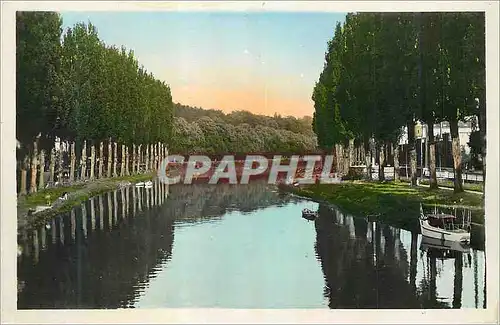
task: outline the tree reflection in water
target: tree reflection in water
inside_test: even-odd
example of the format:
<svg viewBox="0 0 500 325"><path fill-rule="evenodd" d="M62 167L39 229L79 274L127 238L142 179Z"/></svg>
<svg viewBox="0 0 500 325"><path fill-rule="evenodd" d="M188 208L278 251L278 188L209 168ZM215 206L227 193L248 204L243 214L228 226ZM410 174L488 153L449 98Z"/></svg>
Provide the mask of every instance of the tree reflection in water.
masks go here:
<svg viewBox="0 0 500 325"><path fill-rule="evenodd" d="M171 253L173 241L173 218L166 216L164 207L155 206L134 218L127 214L131 203L135 207L140 203L132 199L140 196L140 192L145 200L159 194L159 186L152 189L133 188L114 191L92 199L68 213L57 217L58 225L57 229L53 229L51 245L39 252L41 258L37 261L27 254L18 261L18 278L24 285L18 296L18 308L116 308L129 306L136 298L137 287L143 285L155 270L155 266L167 260ZM43 227L36 232L42 232Z"/></svg>
<svg viewBox="0 0 500 325"><path fill-rule="evenodd" d="M402 247L396 244L391 228L370 222L363 219L344 216L339 212L324 205L320 205L320 216L316 222L317 241L316 246L316 252L325 276L326 293L330 308L413 308L417 307L418 303L406 279L408 274L408 266L406 262L406 253ZM351 236L347 223L354 225L355 236Z"/></svg>
<svg viewBox="0 0 500 325"><path fill-rule="evenodd" d="M116 308L132 306L141 290L171 256L174 239L174 227L184 224L218 220L225 213L232 210L249 212L272 205L280 205L297 199L274 191L264 182L255 182L250 185L177 185L170 187L157 183L151 189L131 187L107 193L92 199L68 213L55 217L49 232L44 226L30 234L24 232L21 239L24 255L18 259L18 279L19 285L18 308Z"/></svg>
<svg viewBox="0 0 500 325"><path fill-rule="evenodd" d="M389 226L368 221L362 218L353 218L325 205L319 205L320 217L315 221L316 233L316 253L325 277L325 296L329 301L329 308L461 308L463 288L463 253L457 253L448 257L454 260L453 296L448 298L450 303L438 298L437 286L436 282L438 274L437 263L438 257L431 248L420 252L425 274L420 279L417 288L418 235L411 233L411 243L408 243L409 255L400 240L400 230ZM475 272L477 278L477 262L474 260ZM476 284L475 295L478 292ZM350 230L354 226L354 232Z"/></svg>

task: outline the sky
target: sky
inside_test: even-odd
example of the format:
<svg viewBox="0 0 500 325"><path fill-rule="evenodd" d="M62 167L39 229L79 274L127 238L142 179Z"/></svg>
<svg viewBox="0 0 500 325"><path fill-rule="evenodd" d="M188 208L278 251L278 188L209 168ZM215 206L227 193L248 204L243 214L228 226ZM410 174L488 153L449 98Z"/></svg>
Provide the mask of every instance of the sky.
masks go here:
<svg viewBox="0 0 500 325"><path fill-rule="evenodd" d="M236 110L246 110L256 114L292 116L300 117L313 114L312 90L323 68L327 42L332 38L336 23L345 21L345 13L321 12L214 12L163 11L139 12L62 12L63 28L71 27L78 22L90 22L97 27L100 38L108 45L124 46L133 50L139 62L157 78L169 84L172 92L173 101L197 107L219 109L225 112Z"/></svg>

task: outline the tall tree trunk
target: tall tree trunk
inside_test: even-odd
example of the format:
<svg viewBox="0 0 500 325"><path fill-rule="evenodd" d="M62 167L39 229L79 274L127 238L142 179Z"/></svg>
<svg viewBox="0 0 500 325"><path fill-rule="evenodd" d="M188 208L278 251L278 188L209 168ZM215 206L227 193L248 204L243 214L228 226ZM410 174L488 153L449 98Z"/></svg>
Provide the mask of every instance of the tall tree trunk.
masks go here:
<svg viewBox="0 0 500 325"><path fill-rule="evenodd" d="M125 159L126 161L125 152L125 146L123 143L121 146L121 157L120 172L120 176L124 176L125 174Z"/></svg>
<svg viewBox="0 0 500 325"><path fill-rule="evenodd" d="M61 140L59 149L56 153L56 157L57 165L56 164L57 172L57 182L60 184L62 184L63 177L64 161L64 156L63 145L62 147L63 142Z"/></svg>
<svg viewBox="0 0 500 325"><path fill-rule="evenodd" d="M363 165L365 161L366 163L365 155L365 151L364 144L362 143L359 148L360 154L359 164L362 165Z"/></svg>
<svg viewBox="0 0 500 325"><path fill-rule="evenodd" d="M80 180L83 181L86 179L86 169L87 155L87 151L86 140L84 140L83 145L83 147L81 153L81 157L80 164L81 168L80 173Z"/></svg>
<svg viewBox="0 0 500 325"><path fill-rule="evenodd" d="M366 179L370 181L372 180L372 171L371 173L372 165L372 161L370 151L371 153L370 143L368 139L364 142L365 159L366 171Z"/></svg>
<svg viewBox="0 0 500 325"><path fill-rule="evenodd" d="M158 149L158 156L157 169L159 169L161 164L162 158L162 144L160 143L159 142L157 147Z"/></svg>
<svg viewBox="0 0 500 325"><path fill-rule="evenodd" d="M42 150L40 150L39 158L40 156L40 167L39 180L38 187L40 190L44 188L44 183L45 165L45 152L42 148Z"/></svg>
<svg viewBox="0 0 500 325"><path fill-rule="evenodd" d="M113 144L113 177L117 177L118 176L117 171L117 157L118 145L115 141Z"/></svg>
<svg viewBox="0 0 500 325"><path fill-rule="evenodd" d="M153 168L153 146L152 144L148 144L148 171L151 171Z"/></svg>
<svg viewBox="0 0 500 325"><path fill-rule="evenodd" d="M454 193L463 192L462 176L461 153L460 141L459 137L458 124L458 120L450 120L450 133L452 140L452 150L454 169Z"/></svg>
<svg viewBox="0 0 500 325"><path fill-rule="evenodd" d="M70 165L70 169L69 182L72 183L74 182L75 172L76 153L75 150L75 142L72 142L71 145L71 150Z"/></svg>
<svg viewBox="0 0 500 325"><path fill-rule="evenodd" d="M126 176L130 175L129 166L130 157L129 154L129 146L126 146L125 149L125 174Z"/></svg>
<svg viewBox="0 0 500 325"><path fill-rule="evenodd" d="M335 146L337 162L337 173L340 175L342 175L342 170L343 166L342 162L343 158L342 148L340 144L336 144Z"/></svg>
<svg viewBox="0 0 500 325"><path fill-rule="evenodd" d="M163 161L165 157L164 154L164 144L162 143L160 143L160 166Z"/></svg>
<svg viewBox="0 0 500 325"><path fill-rule="evenodd" d="M144 172L148 172L149 170L149 146L146 144L145 143L144 148L142 155L142 165L144 166L143 169Z"/></svg>
<svg viewBox="0 0 500 325"><path fill-rule="evenodd" d="M139 144L137 150L137 173L141 173L142 154L142 144Z"/></svg>
<svg viewBox="0 0 500 325"><path fill-rule="evenodd" d="M385 146L384 144L380 144L378 145L377 145L379 152L379 162L378 175L379 181L384 181L385 179L385 175L384 171L385 165Z"/></svg>
<svg viewBox="0 0 500 325"><path fill-rule="evenodd" d="M148 165L147 170L150 171L151 171L152 167L152 163L153 157L152 147L151 144L149 144L147 145L148 149L148 152L147 150L148 156Z"/></svg>
<svg viewBox="0 0 500 325"><path fill-rule="evenodd" d="M400 165L399 164L399 145L397 141L393 146L393 158L394 176L394 181L399 182L400 179L399 174Z"/></svg>
<svg viewBox="0 0 500 325"><path fill-rule="evenodd" d="M340 144L336 144L335 147L336 152L337 168L337 172L339 175L340 177L343 173L343 156L342 145Z"/></svg>
<svg viewBox="0 0 500 325"><path fill-rule="evenodd" d="M349 139L348 148L348 161L347 170L347 174L349 174L350 168L350 167L354 165L355 158L355 154L354 139Z"/></svg>
<svg viewBox="0 0 500 325"><path fill-rule="evenodd" d="M133 144L132 149L132 174L137 174L138 172L138 156L137 149L135 144Z"/></svg>
<svg viewBox="0 0 500 325"><path fill-rule="evenodd" d="M55 183L55 175L56 157L56 151L55 147L53 148L52 149L50 155L50 163L49 167L50 175L49 173L50 182L53 186Z"/></svg>
<svg viewBox="0 0 500 325"><path fill-rule="evenodd" d="M155 170L157 171L159 169L160 155L160 144L158 143L157 142L155 150L156 156L156 163Z"/></svg>
<svg viewBox="0 0 500 325"><path fill-rule="evenodd" d="M152 164L151 168L154 172L156 170L157 154L157 149L156 144L152 144Z"/></svg>
<svg viewBox="0 0 500 325"><path fill-rule="evenodd" d="M32 193L36 193L37 191L37 183L36 185L38 166L38 139L36 139L33 143L33 149L31 161L30 172L30 188L29 192Z"/></svg>
<svg viewBox="0 0 500 325"><path fill-rule="evenodd" d="M408 133L408 148L410 156L410 182L411 186L416 186L417 184L417 158L415 142L415 124L413 121L408 123L407 127Z"/></svg>
<svg viewBox="0 0 500 325"><path fill-rule="evenodd" d="M149 145L150 149L150 164L149 169L152 170L153 170L154 166L154 145L152 144Z"/></svg>
<svg viewBox="0 0 500 325"><path fill-rule="evenodd" d="M90 174L89 176L92 181L95 179L95 148L94 141L91 146L91 152L90 169Z"/></svg>
<svg viewBox="0 0 500 325"><path fill-rule="evenodd" d="M107 171L106 176L109 178L113 177L112 176L112 164L113 156L112 147L112 143L111 138L109 138L108 143L107 162Z"/></svg>
<svg viewBox="0 0 500 325"><path fill-rule="evenodd" d="M19 191L20 195L26 195L27 193L27 175L29 164L29 156L26 154L23 159L21 166L21 172L20 189Z"/></svg>
<svg viewBox="0 0 500 325"><path fill-rule="evenodd" d="M349 157L350 159L349 146L349 142L347 142L343 147L343 175L348 175L349 173L350 162Z"/></svg>
<svg viewBox="0 0 500 325"><path fill-rule="evenodd" d="M99 160L98 173L98 177L100 180L103 176L103 172L104 156L104 152L103 143L101 140L99 143Z"/></svg>
<svg viewBox="0 0 500 325"><path fill-rule="evenodd" d="M434 135L434 122L433 121L427 123L429 144L428 143L429 151L429 162L430 178L429 183L430 181L430 188L433 189L437 189L438 187L436 171L436 143Z"/></svg>

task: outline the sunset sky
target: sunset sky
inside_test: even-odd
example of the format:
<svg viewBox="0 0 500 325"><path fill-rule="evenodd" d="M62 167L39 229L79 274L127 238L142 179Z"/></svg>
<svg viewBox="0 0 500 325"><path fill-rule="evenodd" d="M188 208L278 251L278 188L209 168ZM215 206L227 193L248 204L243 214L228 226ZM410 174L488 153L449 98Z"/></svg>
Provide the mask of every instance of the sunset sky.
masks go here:
<svg viewBox="0 0 500 325"><path fill-rule="evenodd" d="M101 39L107 44L122 45L134 51L140 63L157 77L170 85L174 102L206 108L220 109L226 112L234 110L247 110L254 113L270 115L276 113L301 117L313 114L312 90L323 67L327 41L332 38L336 22L345 20L345 13L283 12L158 12L62 12L63 28L69 27L78 22L92 22L97 28Z"/></svg>

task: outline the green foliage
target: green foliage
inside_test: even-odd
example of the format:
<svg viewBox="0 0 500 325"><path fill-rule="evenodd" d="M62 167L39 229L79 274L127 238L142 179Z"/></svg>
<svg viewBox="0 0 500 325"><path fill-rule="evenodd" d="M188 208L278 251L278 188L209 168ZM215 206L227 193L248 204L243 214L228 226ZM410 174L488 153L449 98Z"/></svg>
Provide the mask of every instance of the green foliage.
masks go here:
<svg viewBox="0 0 500 325"><path fill-rule="evenodd" d="M330 148L351 138L365 141L373 137L377 143L396 142L400 137L403 126L412 125L416 119L430 124L444 120L462 120L471 115L480 115L485 112L484 45L484 13L452 13L364 13L348 14L343 25L337 24L332 40L328 42L324 68L314 88L312 97L315 108L313 128L318 138L318 144L323 148Z"/></svg>
<svg viewBox="0 0 500 325"><path fill-rule="evenodd" d="M177 117L181 117L190 122L196 121L203 117L208 117L215 121L220 121L235 126L246 124L251 127L255 127L259 125L286 130L296 133L308 135L313 135L311 116L305 116L301 118L297 118L290 116L284 117L276 114L273 116L258 115L247 111L236 111L226 114L219 110L211 109L204 109L176 103L174 106L174 115Z"/></svg>
<svg viewBox="0 0 500 325"><path fill-rule="evenodd" d="M41 134L41 147L50 148L53 143L57 118L57 107L62 101L60 92L58 74L60 70L60 64L61 46L60 42L62 21L59 14L51 12L35 11L31 12L16 12L16 35L16 137L22 143L24 148L30 148L37 135Z"/></svg>
<svg viewBox="0 0 500 325"><path fill-rule="evenodd" d="M171 140L173 117L173 105L170 87L140 66L132 51L107 45L99 39L97 29L90 23L77 23L63 33L61 29L62 22L59 14L48 12L19 12L17 18L17 135L21 143L29 146L40 132L43 138L53 139L57 136L65 140L77 140L100 141L110 139L127 144L143 144L160 142L167 143Z"/></svg>
<svg viewBox="0 0 500 325"><path fill-rule="evenodd" d="M185 117L174 117L173 131L173 135L170 152L186 154L194 154L239 153L288 152L299 153L312 151L316 149L316 136L307 134L295 133L285 129L280 129L258 124L254 126L244 122L237 125L230 124L225 122L220 118L215 120L208 116L204 116L189 123Z"/></svg>

